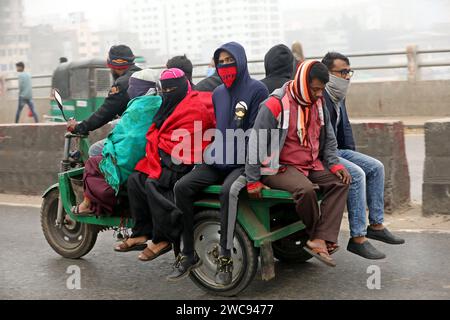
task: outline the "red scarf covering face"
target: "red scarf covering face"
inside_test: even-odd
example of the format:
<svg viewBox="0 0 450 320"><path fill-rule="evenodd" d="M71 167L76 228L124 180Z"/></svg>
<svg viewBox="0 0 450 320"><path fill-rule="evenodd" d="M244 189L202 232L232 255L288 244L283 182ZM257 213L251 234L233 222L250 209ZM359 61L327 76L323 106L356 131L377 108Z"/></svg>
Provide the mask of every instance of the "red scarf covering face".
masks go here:
<svg viewBox="0 0 450 320"><path fill-rule="evenodd" d="M309 60L302 63L300 65L297 69L294 80L289 83L288 88L289 92L292 97L299 105L298 112L298 134L300 141L303 146L308 146L308 130L311 119L311 108L316 104L319 109L319 116L320 114L322 125L323 123L323 104L322 99L315 101L312 99L313 95L311 91L309 75L312 67L320 61Z"/></svg>
<svg viewBox="0 0 450 320"><path fill-rule="evenodd" d="M219 76L224 84L227 88L231 88L231 87L236 80L238 72L237 66L236 62L231 64L221 64L217 66L217 71Z"/></svg>
<svg viewBox="0 0 450 320"><path fill-rule="evenodd" d="M189 165L202 162L204 150L211 142L201 140L201 143L194 143L194 137L203 137L204 132L215 127L214 119L206 106L201 101L197 92L193 91L184 98L173 112L162 125L159 131L153 123L147 134L146 156L136 165L135 170L146 174L152 179L159 179L162 173L162 169L158 149L159 149L170 155L181 163ZM173 152L175 148L180 148L179 144L186 144L191 147L189 152ZM175 136L180 140L172 141L174 132L183 134ZM201 128L194 125L194 122L202 122Z"/></svg>

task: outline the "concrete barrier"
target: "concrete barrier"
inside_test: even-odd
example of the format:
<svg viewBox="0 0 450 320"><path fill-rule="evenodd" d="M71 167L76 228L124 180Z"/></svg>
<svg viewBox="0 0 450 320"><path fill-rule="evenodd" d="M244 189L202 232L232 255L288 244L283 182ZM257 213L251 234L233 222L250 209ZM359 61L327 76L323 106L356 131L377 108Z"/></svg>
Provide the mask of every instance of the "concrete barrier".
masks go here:
<svg viewBox="0 0 450 320"><path fill-rule="evenodd" d="M437 213L440 214L450 214L450 118L427 121L425 127L425 143L426 153L424 173L423 192L423 212L425 215Z"/></svg>
<svg viewBox="0 0 450 320"><path fill-rule="evenodd" d="M351 118L358 118L381 117L385 118L406 117L425 117L438 118L450 116L450 80L432 80L428 81L397 81L375 82L356 82L352 84L347 101L347 106ZM17 99L11 99L4 96L0 98L0 123L13 123L17 107ZM40 118L43 119L43 115L49 113L50 107L50 98L36 98L35 100ZM21 122L30 122L33 120L27 117L27 110L25 109L22 116Z"/></svg>
<svg viewBox="0 0 450 320"><path fill-rule="evenodd" d="M18 103L17 99L7 99L5 96L0 99L0 124L9 124L15 122L15 117ZM33 100L35 105L35 109L41 122L45 122L44 115L50 115L50 98L38 98ZM28 116L28 108L26 105L21 114L20 123L34 123L34 119Z"/></svg>
<svg viewBox="0 0 450 320"><path fill-rule="evenodd" d="M57 174L59 171L59 164L63 155L65 124L20 124L18 125L0 125L0 193L13 194L39 195L48 187L57 182ZM97 141L106 136L110 129L108 125L94 133L90 139L92 141Z"/></svg>
<svg viewBox="0 0 450 320"><path fill-rule="evenodd" d="M405 147L404 130L403 122L397 121L383 121L375 120L370 122L352 121L352 125L356 141L357 151L373 157L381 161L385 167L385 208L386 212L391 212L410 203L410 179Z"/></svg>
<svg viewBox="0 0 450 320"><path fill-rule="evenodd" d="M439 117L445 117L450 116L450 80L432 80L428 81L397 81L357 83L352 83L346 105L349 113L352 118L357 117L383 117L387 118L398 117L424 116Z"/></svg>

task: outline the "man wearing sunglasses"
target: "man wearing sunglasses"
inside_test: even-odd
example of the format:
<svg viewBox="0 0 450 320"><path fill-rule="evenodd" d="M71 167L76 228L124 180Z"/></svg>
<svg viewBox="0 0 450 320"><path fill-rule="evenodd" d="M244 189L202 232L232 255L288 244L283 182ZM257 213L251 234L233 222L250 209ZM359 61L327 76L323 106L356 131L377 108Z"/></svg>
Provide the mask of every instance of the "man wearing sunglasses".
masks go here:
<svg viewBox="0 0 450 320"><path fill-rule="evenodd" d="M356 151L353 135L346 108L346 97L354 71L350 67L350 60L345 56L336 52L329 52L322 61L328 68L330 75L330 80L326 87L324 96L338 143L338 154L340 161L347 169L352 177L347 204L351 236L347 250L368 259L385 259L385 255L370 244L367 238L391 244L404 244L404 240L395 236L383 225L384 219L384 183L385 179L384 166L380 161ZM369 209L369 220L370 224L366 229L366 204Z"/></svg>

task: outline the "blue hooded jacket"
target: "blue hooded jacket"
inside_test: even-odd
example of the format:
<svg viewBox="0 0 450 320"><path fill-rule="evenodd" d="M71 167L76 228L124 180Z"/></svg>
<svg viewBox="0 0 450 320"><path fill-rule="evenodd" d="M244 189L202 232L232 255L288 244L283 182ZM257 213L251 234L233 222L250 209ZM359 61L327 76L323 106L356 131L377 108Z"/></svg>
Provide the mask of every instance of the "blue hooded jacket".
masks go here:
<svg viewBox="0 0 450 320"><path fill-rule="evenodd" d="M246 145L240 150L236 150L238 146L236 141L226 144L226 129L241 129L245 132L253 127L260 105L267 98L269 93L267 88L262 82L252 79L249 75L245 50L241 45L235 42L231 42L224 45L217 50L214 55L214 60L217 67L219 64L219 56L222 51L226 51L234 57L237 65L237 76L232 86L228 88L223 84L216 88L213 94L213 101L217 124L216 130L221 131L223 138L223 160L213 165L220 170L230 171L245 164L236 164L238 156L246 158ZM243 101L247 107L247 111L242 121L236 121L236 106L241 105ZM226 154L234 151L234 165L226 163ZM219 140L217 136L214 142L215 152L217 149ZM229 149L234 146L233 151ZM212 152L213 156L217 153Z"/></svg>

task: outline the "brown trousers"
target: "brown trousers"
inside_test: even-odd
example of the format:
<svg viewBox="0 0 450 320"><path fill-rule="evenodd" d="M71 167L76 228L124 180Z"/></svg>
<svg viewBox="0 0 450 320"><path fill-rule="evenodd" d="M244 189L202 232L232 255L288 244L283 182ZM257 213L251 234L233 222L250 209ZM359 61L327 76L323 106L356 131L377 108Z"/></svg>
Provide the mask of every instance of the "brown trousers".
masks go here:
<svg viewBox="0 0 450 320"><path fill-rule="evenodd" d="M285 190L293 194L295 204L297 213L306 226L306 231L311 240L319 239L334 243L337 243L344 210L347 200L348 190L349 186L345 184L336 176L327 170L321 171L310 171L308 178L294 167L288 166L285 172L281 172L274 176L264 176L261 182L273 189ZM318 201L314 185L318 185L323 196L322 200L319 207Z"/></svg>

